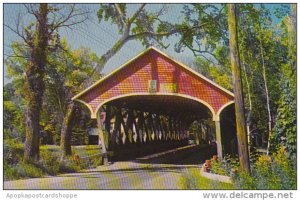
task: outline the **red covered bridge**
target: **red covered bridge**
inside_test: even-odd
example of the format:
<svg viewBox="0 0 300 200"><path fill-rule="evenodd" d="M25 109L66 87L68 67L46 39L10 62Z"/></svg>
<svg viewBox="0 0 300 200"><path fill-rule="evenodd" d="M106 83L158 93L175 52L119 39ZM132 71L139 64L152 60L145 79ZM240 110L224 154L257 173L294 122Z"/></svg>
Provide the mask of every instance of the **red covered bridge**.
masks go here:
<svg viewBox="0 0 300 200"><path fill-rule="evenodd" d="M158 141L187 141L189 128L194 121L200 119L207 119L211 118L215 123L215 137L217 144L218 155L222 157L221 130L220 117L223 110L234 102L234 97L233 93L227 90L181 63L172 59L167 55L156 48L150 47L123 65L72 98L82 103L88 107L91 113L91 118L97 119L99 130L99 138L102 140L104 155L106 155L106 150L112 151L119 144L147 143Z"/></svg>

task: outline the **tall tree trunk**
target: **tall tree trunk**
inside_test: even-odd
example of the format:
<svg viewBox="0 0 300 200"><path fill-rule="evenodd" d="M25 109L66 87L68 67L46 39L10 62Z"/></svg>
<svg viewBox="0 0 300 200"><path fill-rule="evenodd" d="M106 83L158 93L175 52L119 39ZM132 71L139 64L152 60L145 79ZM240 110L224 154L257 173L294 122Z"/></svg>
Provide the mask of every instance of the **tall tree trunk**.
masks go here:
<svg viewBox="0 0 300 200"><path fill-rule="evenodd" d="M72 124L72 120L75 107L75 103L72 101L70 101L67 107L67 110L65 115L64 118L61 130L61 138L60 142L61 154L62 158L64 158L67 156L68 156L72 155L71 148L71 140Z"/></svg>
<svg viewBox="0 0 300 200"><path fill-rule="evenodd" d="M260 43L260 52L262 61L263 73L263 77L265 90L266 98L267 107L268 115L268 138L267 151L267 155L269 155L270 143L271 136L272 130L272 119L270 107L270 101L268 87L267 83L266 70L264 55L263 50L261 38L259 39Z"/></svg>
<svg viewBox="0 0 300 200"><path fill-rule="evenodd" d="M245 75L245 79L247 87L247 93L249 104L249 109L247 113L246 122L246 127L248 139L248 143L249 149L250 151L251 139L251 131L250 133L251 120L252 106L251 93L249 81L247 76L246 69L244 61L242 61L242 65Z"/></svg>
<svg viewBox="0 0 300 200"><path fill-rule="evenodd" d="M240 66L240 62L238 48L237 26L236 19L236 11L235 4L228 4L228 20L230 49L230 55L232 68L233 80L233 85L235 97L235 110L236 116L237 136L239 153L239 157L241 168L241 170L245 171L250 173L250 169L249 156L247 140L246 127L245 114L243 97L242 88L241 71Z"/></svg>
<svg viewBox="0 0 300 200"><path fill-rule="evenodd" d="M96 73L94 72L100 73L101 70L109 60L109 59L117 53L123 46L128 40L127 38L129 33L125 33L122 38L115 43L113 47L104 54L100 59L100 65L99 67L94 69L94 70L91 74L89 79L87 79L81 84L80 88L84 88L91 84L93 80L92 76ZM72 121L70 120L66 120L64 119L72 118L72 116L74 112L73 111L68 109L64 117L63 125L60 132L61 132L61 137L67 138L71 138L72 133L71 132L72 128L72 124L68 124ZM72 154L67 150L71 149L71 143L69 142L70 143L61 142L61 144L62 155L68 155ZM69 108L73 109L74 107ZM68 145L66 146L62 146L63 145ZM70 115L70 116L67 115L71 114Z"/></svg>
<svg viewBox="0 0 300 200"><path fill-rule="evenodd" d="M25 97L28 103L25 115L26 121L26 135L24 155L24 160L26 161L39 159L39 144L40 124L39 126L40 118L40 114L42 106L42 100L45 88L43 78L44 78L45 68L47 57L48 35L47 17L48 13L48 4L40 4L39 10L37 14L37 26L36 30L35 37L32 44L33 46L31 52L30 60L26 68L26 81L25 83L26 97Z"/></svg>

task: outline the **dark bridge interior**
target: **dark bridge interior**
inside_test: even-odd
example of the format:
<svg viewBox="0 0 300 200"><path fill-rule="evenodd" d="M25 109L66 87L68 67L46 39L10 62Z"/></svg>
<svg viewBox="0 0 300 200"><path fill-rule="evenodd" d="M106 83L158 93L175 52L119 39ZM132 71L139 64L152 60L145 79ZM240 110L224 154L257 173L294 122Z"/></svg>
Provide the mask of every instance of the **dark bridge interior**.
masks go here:
<svg viewBox="0 0 300 200"><path fill-rule="evenodd" d="M197 143L198 147L208 145L206 149L195 148L194 154L199 154L204 151L208 159L216 153L215 136L213 123L204 124L204 127L194 130L191 127L194 122L201 123L204 121L208 121L212 122L212 113L206 106L195 100L176 95L153 95L133 95L116 99L105 104L102 108L101 113L105 138L105 142L108 153L109 160L114 162L117 161L133 159L160 152L184 146L195 143L195 135L200 135L201 135L201 142ZM224 133L222 139L224 143L223 147L225 152L232 154L232 133L231 127L227 124L231 114L232 110L228 109L224 115L225 120L221 120ZM195 131L202 133L196 134ZM230 148L226 151L225 148ZM231 143L227 145L228 141Z"/></svg>
<svg viewBox="0 0 300 200"><path fill-rule="evenodd" d="M194 100L179 96L175 95L138 95L134 96L130 96L117 99L108 103L111 105L124 108L136 110L153 113L161 115L174 116L174 117L178 116L182 116L181 120L186 120L196 118L205 118L212 117L211 113L207 107L200 103Z"/></svg>

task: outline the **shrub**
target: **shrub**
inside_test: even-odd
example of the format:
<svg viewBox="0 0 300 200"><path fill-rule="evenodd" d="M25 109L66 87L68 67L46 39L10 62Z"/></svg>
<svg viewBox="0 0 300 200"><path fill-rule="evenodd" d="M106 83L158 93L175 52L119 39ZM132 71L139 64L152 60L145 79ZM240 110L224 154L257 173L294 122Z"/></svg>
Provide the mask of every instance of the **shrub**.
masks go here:
<svg viewBox="0 0 300 200"><path fill-rule="evenodd" d="M220 159L217 161L213 161L212 159L211 166L211 172L215 174L226 175L228 175L228 173L224 167L224 163L221 161L224 161Z"/></svg>
<svg viewBox="0 0 300 200"><path fill-rule="evenodd" d="M24 153L23 146L24 145L15 139L5 139L4 142L4 161L9 165L15 165L21 160Z"/></svg>
<svg viewBox="0 0 300 200"><path fill-rule="evenodd" d="M40 152L40 161L38 163L39 167L45 172L50 175L55 175L59 173L60 169L59 164L60 166L59 158L50 151L48 150L44 150Z"/></svg>
<svg viewBox="0 0 300 200"><path fill-rule="evenodd" d="M51 146L45 145L41 146L40 151L40 161L33 163L26 163L22 162L23 154L23 146L24 145L13 139L5 139L4 144L4 180L14 180L23 178L40 177L46 174L51 175L56 175L60 173L73 173L83 169L93 168L98 166L102 164L101 156L99 156L99 149L92 146L86 146L76 150L81 154L79 158L79 162L74 162L73 157L69 157L62 161L60 157L60 152L58 146ZM76 151L74 147L73 152Z"/></svg>
<svg viewBox="0 0 300 200"><path fill-rule="evenodd" d="M251 166L251 175L244 173L238 173L233 177L235 184L238 188L245 189L296 189L296 170L295 163L288 159L288 155L284 148L280 147L276 153L271 156L261 155L257 160L254 165Z"/></svg>
<svg viewBox="0 0 300 200"><path fill-rule="evenodd" d="M81 166L76 163L71 159L68 159L61 161L59 165L59 170L60 172L69 173L73 173L78 171L81 170Z"/></svg>
<svg viewBox="0 0 300 200"><path fill-rule="evenodd" d="M239 169L239 163L238 159L230 156L231 155L227 155L222 159L218 159L218 161L212 161L212 165L211 172L216 174L223 175L231 176L231 174Z"/></svg>
<svg viewBox="0 0 300 200"><path fill-rule="evenodd" d="M20 175L20 177L26 177L31 178L42 177L44 174L42 170L35 165L31 163L26 163L22 161L21 162L20 161L16 167L17 170Z"/></svg>
<svg viewBox="0 0 300 200"><path fill-rule="evenodd" d="M21 177L21 176L18 171L16 167L14 166L8 165L5 161L4 163L4 179L5 181L10 180L20 179Z"/></svg>
<svg viewBox="0 0 300 200"><path fill-rule="evenodd" d="M253 177L247 173L243 172L239 172L238 174L233 175L233 181L236 188L243 189L253 190L256 189L255 181L256 181L254 177Z"/></svg>

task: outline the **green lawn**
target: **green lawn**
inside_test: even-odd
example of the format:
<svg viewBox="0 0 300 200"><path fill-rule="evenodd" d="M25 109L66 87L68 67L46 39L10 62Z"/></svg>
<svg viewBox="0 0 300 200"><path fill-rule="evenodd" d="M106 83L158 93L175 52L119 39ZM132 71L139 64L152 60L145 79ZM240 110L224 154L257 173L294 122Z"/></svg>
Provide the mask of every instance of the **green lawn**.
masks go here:
<svg viewBox="0 0 300 200"><path fill-rule="evenodd" d="M78 154L80 158L81 157L94 156L98 156L100 155L95 155L101 153L100 151L100 147L97 145L83 145L81 146L72 146L72 154ZM41 151L49 151L55 155L59 156L60 152L60 146L54 145L42 145L40 148Z"/></svg>
<svg viewBox="0 0 300 200"><path fill-rule="evenodd" d="M190 169L185 175L183 179L182 177L181 183L181 187L184 189L201 189L214 190L231 189L235 189L233 185L234 184L227 183L211 180L200 175L199 169Z"/></svg>

